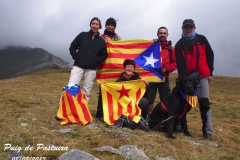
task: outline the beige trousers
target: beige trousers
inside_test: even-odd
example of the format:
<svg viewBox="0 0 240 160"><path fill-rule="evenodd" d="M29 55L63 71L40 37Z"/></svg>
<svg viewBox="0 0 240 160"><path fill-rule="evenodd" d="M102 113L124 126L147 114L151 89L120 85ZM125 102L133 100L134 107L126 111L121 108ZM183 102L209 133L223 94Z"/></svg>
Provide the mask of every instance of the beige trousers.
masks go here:
<svg viewBox="0 0 240 160"><path fill-rule="evenodd" d="M96 70L90 69L84 69L77 66L73 66L73 68L72 68L70 77L68 85L80 84L80 82L83 76L84 76L84 81L83 86L81 86L82 89L86 97L87 101L88 102L89 102L90 96L91 91L96 77Z"/></svg>

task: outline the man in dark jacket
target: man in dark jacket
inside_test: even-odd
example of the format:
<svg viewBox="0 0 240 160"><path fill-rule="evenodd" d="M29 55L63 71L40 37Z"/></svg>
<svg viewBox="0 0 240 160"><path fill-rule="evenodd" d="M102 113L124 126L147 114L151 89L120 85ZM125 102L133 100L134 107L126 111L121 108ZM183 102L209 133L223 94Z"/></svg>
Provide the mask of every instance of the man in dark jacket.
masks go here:
<svg viewBox="0 0 240 160"><path fill-rule="evenodd" d="M197 34L195 31L196 27L194 21L191 19L185 19L183 22L182 29L183 33L182 34L182 38L176 43L175 48L177 66L179 77L186 76L187 72L194 70L199 71L201 79L197 87L198 95L198 102L199 102L202 121L202 128L203 136L208 139L213 139L212 122L212 116L211 109L209 103L209 82L211 81L212 77L214 58L214 54L210 45L208 41L205 36Z"/></svg>
<svg viewBox="0 0 240 160"><path fill-rule="evenodd" d="M73 59L74 59L74 65L71 71L71 73L69 81L68 86L71 86L75 84L79 84L83 76L84 76L84 83L82 88L87 100L88 101L89 101L90 95L96 76L96 72L98 65L99 64L103 62L107 57L107 53L106 46L104 39L101 37L99 32L97 31L102 28L101 27L101 22L99 18L95 17L91 19L90 24L90 31L86 32L81 32L72 42L69 49Z"/></svg>

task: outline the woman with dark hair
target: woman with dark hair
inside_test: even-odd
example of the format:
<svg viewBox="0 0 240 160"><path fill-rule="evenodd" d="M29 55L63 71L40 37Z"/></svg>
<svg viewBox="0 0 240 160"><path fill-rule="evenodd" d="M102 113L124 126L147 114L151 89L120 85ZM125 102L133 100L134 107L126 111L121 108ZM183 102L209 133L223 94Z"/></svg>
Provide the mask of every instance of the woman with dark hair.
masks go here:
<svg viewBox="0 0 240 160"><path fill-rule="evenodd" d="M91 19L90 24L90 30L87 32L81 32L72 42L69 49L71 55L74 60L74 62L69 81L68 86L72 86L76 84L79 84L83 76L84 76L84 81L82 89L86 97L87 101L89 101L90 95L96 76L96 72L98 65L99 64L103 62L107 57L107 53L106 46L104 39L100 36L99 29L101 29L101 22L99 18L95 17Z"/></svg>
<svg viewBox="0 0 240 160"><path fill-rule="evenodd" d="M123 63L124 72L122 73L121 73L120 77L115 81L117 82L126 81L137 80L141 79L137 72L135 72L135 62L131 59L125 59ZM145 119L146 119L148 108L149 103L147 99L147 89L143 97L140 99L139 104L138 104L142 111L142 112L141 116ZM102 104L101 104L101 108L97 108L102 110L101 116L103 116L103 111ZM144 81L147 87L149 83L149 82L145 80ZM98 117L99 116L97 111L97 113L97 118L101 118L103 117ZM102 102L102 96L101 98L101 102Z"/></svg>
<svg viewBox="0 0 240 160"><path fill-rule="evenodd" d="M117 80L116 82L126 81L137 80L141 79L137 72L135 72L135 62L131 59L125 59L123 63L124 72L123 72ZM138 104L142 111L141 117L142 116L145 120L147 115L149 102L147 99L147 89L143 97L140 99L139 104ZM144 81L146 85L147 87L149 83L149 82L145 80Z"/></svg>
<svg viewBox="0 0 240 160"><path fill-rule="evenodd" d="M121 38L116 32L115 34L116 24L117 24L115 19L111 17L107 19L105 25L105 29L103 34L100 35L103 37L105 37L103 38L107 41L105 42L116 41L121 40Z"/></svg>
<svg viewBox="0 0 240 160"><path fill-rule="evenodd" d="M104 34L101 34L101 35L105 40L107 42L116 41L121 40L121 37L116 34L118 33L115 33L116 25L117 24L115 19L111 17L106 20ZM102 99L102 95L100 87L99 88L98 105L97 107L96 118L102 118L103 116L103 112Z"/></svg>

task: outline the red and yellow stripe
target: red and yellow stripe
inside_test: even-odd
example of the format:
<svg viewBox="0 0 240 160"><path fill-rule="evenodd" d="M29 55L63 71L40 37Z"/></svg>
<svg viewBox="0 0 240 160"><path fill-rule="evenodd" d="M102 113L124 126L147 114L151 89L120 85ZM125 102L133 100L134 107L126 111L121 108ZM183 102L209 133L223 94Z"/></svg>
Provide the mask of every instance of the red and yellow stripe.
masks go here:
<svg viewBox="0 0 240 160"><path fill-rule="evenodd" d="M192 95L187 95L186 98L187 102L193 107L196 107L198 102L197 95L191 96Z"/></svg>
<svg viewBox="0 0 240 160"><path fill-rule="evenodd" d="M121 82L103 83L102 82L101 87L103 102L103 106L104 120L107 124L112 125L119 119L121 115L127 116L128 117L137 123L140 121L141 115L141 110L138 106L138 103L144 94L146 89L145 84L143 80L139 80L137 81L129 81ZM129 97L124 96L120 98L120 93L117 91L121 90L122 84L127 89L132 89L128 92Z"/></svg>
<svg viewBox="0 0 240 160"><path fill-rule="evenodd" d="M124 70L123 67L123 61L126 59L134 59L138 56L151 45L153 44L153 40L147 40L137 39L135 40L131 40L115 41L109 42L105 45L107 45L108 57L103 63L98 66L97 77L98 80L102 82L111 82L116 81L116 80ZM137 65L135 70L139 75L142 79L148 80L150 82L159 82L160 80L156 75L149 71L144 69Z"/></svg>
<svg viewBox="0 0 240 160"><path fill-rule="evenodd" d="M77 97L73 96L65 90L62 92L62 96L57 114L57 116L61 121L61 125L66 124L79 123L83 125L84 125L92 121L92 117L90 112L88 108L87 102L85 96L81 89L79 92L76 96Z"/></svg>

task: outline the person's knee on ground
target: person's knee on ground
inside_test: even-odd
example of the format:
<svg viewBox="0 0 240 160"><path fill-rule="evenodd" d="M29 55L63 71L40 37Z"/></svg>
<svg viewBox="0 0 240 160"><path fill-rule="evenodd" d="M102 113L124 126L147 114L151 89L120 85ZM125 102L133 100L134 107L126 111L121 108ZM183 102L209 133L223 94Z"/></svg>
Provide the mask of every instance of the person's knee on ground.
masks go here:
<svg viewBox="0 0 240 160"><path fill-rule="evenodd" d="M139 104L138 104L142 111L141 116L145 119L146 119L149 105L149 101L145 98L141 98L139 102Z"/></svg>
<svg viewBox="0 0 240 160"><path fill-rule="evenodd" d="M152 112L154 108L154 103L152 102L150 103L149 104L148 109L148 113L146 114L151 115Z"/></svg>

